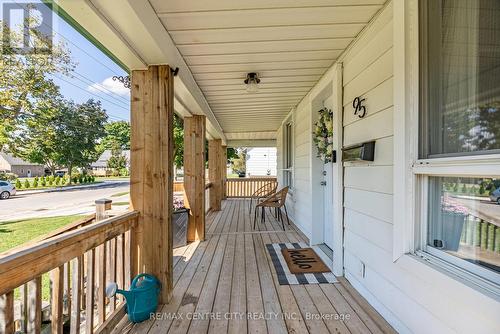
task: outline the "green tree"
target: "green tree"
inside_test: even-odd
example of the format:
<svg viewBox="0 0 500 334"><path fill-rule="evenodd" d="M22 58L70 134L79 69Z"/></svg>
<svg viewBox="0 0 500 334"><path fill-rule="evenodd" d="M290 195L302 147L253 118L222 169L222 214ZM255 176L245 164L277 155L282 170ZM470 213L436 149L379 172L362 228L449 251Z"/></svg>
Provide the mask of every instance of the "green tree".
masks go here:
<svg viewBox="0 0 500 334"><path fill-rule="evenodd" d="M98 146L98 150L101 154L106 150L112 150L118 146L121 150L130 150L130 132L131 134L130 124L126 121L116 121L107 123L106 122L105 129L105 136Z"/></svg>
<svg viewBox="0 0 500 334"><path fill-rule="evenodd" d="M246 170L246 163L247 149L245 148L241 148L237 150L237 152L238 158L232 160L232 169L237 172L245 172Z"/></svg>
<svg viewBox="0 0 500 334"><path fill-rule="evenodd" d="M184 128L183 119L176 114L174 114L173 126L174 148L174 164L177 168L181 168L183 166L184 158Z"/></svg>
<svg viewBox="0 0 500 334"><path fill-rule="evenodd" d="M236 148L229 147L228 149L227 147L227 161L228 163L232 163L233 160L238 158L238 153Z"/></svg>
<svg viewBox="0 0 500 334"><path fill-rule="evenodd" d="M107 116L99 101L95 101L91 99L82 104L76 104L72 101L65 104L61 111L57 126L58 148L58 164L68 167L70 184L73 167L86 167L92 162L96 161L100 155L97 149L97 145L101 139L105 136L105 130L104 126L107 120Z"/></svg>
<svg viewBox="0 0 500 334"><path fill-rule="evenodd" d="M111 156L108 160L107 163L107 167L113 169L113 175L117 176L119 175L121 170L126 168L127 164L127 160L126 156L122 154L122 149L118 146L111 150Z"/></svg>
<svg viewBox="0 0 500 334"><path fill-rule="evenodd" d="M11 29L1 21L0 28L2 36L9 36L11 41L10 45L3 45L3 51L0 56L0 117L2 121L0 125L0 145L4 145L16 130L23 126L25 121L33 116L33 112L59 95L59 88L49 76L57 73L70 76L76 65L73 61L69 50L65 44L61 42L52 45L52 36L45 36L38 30L31 28L31 36L30 42L33 47L44 47L51 44L52 48L51 54L29 53L23 55L16 53L13 48L23 41L24 35L23 25L18 26ZM35 27L39 26L36 15L30 15L29 21L23 23L30 27Z"/></svg>
<svg viewBox="0 0 500 334"><path fill-rule="evenodd" d="M12 138L9 143L10 150L16 155L28 161L47 166L53 174L59 166L58 162L60 157L59 149L58 128L61 124L61 111L66 102L59 96L55 96L53 99L39 104L38 108L34 109L30 117L25 118L21 131L17 131L17 135Z"/></svg>

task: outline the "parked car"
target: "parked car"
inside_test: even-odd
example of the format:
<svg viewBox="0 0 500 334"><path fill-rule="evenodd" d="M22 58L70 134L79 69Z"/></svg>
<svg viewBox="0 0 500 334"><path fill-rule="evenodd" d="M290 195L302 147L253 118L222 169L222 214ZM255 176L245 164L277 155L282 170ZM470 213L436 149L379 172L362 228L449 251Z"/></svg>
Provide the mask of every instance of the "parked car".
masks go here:
<svg viewBox="0 0 500 334"><path fill-rule="evenodd" d="M497 189L492 192L491 192L490 196L490 200L495 202L500 205L500 187L497 188Z"/></svg>
<svg viewBox="0 0 500 334"><path fill-rule="evenodd" d="M65 171L57 171L53 174L55 174L55 176L64 177L66 173Z"/></svg>
<svg viewBox="0 0 500 334"><path fill-rule="evenodd" d="M16 194L16 190L15 186L8 182L4 181L0 181L0 199L7 199Z"/></svg>

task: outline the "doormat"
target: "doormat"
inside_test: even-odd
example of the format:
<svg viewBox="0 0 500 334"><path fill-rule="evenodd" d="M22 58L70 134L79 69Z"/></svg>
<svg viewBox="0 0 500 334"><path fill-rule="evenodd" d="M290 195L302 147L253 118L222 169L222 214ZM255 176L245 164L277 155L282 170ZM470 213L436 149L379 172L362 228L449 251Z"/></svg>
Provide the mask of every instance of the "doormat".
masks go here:
<svg viewBox="0 0 500 334"><path fill-rule="evenodd" d="M308 284L329 283L334 283L338 282L335 276L321 260L313 250L304 243L276 243L274 244L266 244L266 247L269 253L277 275L278 281L280 285ZM315 269L314 272L308 271L312 268L305 268L308 266L303 266L302 270L309 269L306 272L302 271L295 273L292 272L283 253L283 251L290 253L288 250L300 250L299 254L295 252L291 254L311 255L311 253L303 253L303 249L310 249L315 256L310 259L318 259L317 265L310 266ZM323 272L318 272L319 268L327 270ZM325 268L320 267L319 262L320 264Z"/></svg>
<svg viewBox="0 0 500 334"><path fill-rule="evenodd" d="M285 249L281 249L282 254L287 264L289 269L292 274L319 273L330 272L330 269L328 268L314 251L312 248L305 248L291 249L287 248Z"/></svg>

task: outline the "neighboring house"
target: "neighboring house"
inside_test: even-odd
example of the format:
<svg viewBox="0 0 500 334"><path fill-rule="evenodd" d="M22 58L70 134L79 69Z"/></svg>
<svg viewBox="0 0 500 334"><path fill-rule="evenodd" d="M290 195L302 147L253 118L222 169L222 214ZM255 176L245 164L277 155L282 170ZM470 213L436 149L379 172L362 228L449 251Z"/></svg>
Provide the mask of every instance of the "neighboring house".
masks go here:
<svg viewBox="0 0 500 334"><path fill-rule="evenodd" d="M45 169L43 165L32 163L4 152L0 152L0 171L8 171L17 175L20 177L28 177L43 176L45 173Z"/></svg>
<svg viewBox="0 0 500 334"><path fill-rule="evenodd" d="M255 147L247 150L246 165L246 176L250 177L255 176L277 176L277 151L276 147Z"/></svg>
<svg viewBox="0 0 500 334"><path fill-rule="evenodd" d="M112 173L112 169L108 168L108 162L110 158L112 155L111 150L105 150L101 155L97 161L91 164L91 168L93 175L98 176L106 176L111 174ZM125 168L129 169L130 167L130 150L123 150L122 153L126 158L127 160L127 167Z"/></svg>

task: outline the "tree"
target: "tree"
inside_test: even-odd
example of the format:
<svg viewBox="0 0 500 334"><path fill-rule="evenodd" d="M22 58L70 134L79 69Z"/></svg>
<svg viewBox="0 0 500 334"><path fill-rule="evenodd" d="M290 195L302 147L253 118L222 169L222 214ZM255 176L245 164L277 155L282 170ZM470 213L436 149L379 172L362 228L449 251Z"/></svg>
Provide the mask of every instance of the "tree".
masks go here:
<svg viewBox="0 0 500 334"><path fill-rule="evenodd" d="M16 135L9 140L9 147L13 154L31 162L47 166L53 174L59 166L58 162L60 157L59 148L58 131L61 121L61 111L64 106L65 102L59 95L50 100L39 103L38 107L33 110L33 114L29 117L26 117L23 125L20 125Z"/></svg>
<svg viewBox="0 0 500 334"><path fill-rule="evenodd" d="M58 73L65 75L70 75L76 65L73 61L69 50L64 43L52 44L51 54L29 53L21 55L15 52L12 46L20 44L24 37L23 25L12 30L2 22L0 26L2 36L9 36L11 41L10 45L3 45L3 51L0 56L0 117L2 121L0 125L0 146L6 143L8 138L28 119L32 118L34 110L51 101L55 96L59 96L59 88L49 76ZM31 28L31 36L37 37L30 39L31 46L36 48L45 46L52 42L51 37ZM39 26L35 15L30 15L29 21L24 23L31 27Z"/></svg>
<svg viewBox="0 0 500 334"><path fill-rule="evenodd" d="M86 167L92 162L97 160L99 156L97 149L97 144L105 135L105 124L108 118L100 102L91 99L84 103L78 105L71 101L66 103L61 110L58 120L57 130L58 146L57 151L59 155L58 162L68 168L70 183L72 179L71 176L73 167Z"/></svg>
<svg viewBox="0 0 500 334"><path fill-rule="evenodd" d="M120 146L116 145L111 151L111 156L108 160L107 163L107 167L113 169L115 174L119 175L119 174L121 170L126 168L127 164L127 157L122 154L122 150Z"/></svg>
<svg viewBox="0 0 500 334"><path fill-rule="evenodd" d="M238 153L236 148L235 148L229 147L231 148L227 148L227 161L228 163L232 163L233 160L238 158Z"/></svg>
<svg viewBox="0 0 500 334"><path fill-rule="evenodd" d="M110 122L105 125L105 131L106 135L100 143L98 149L101 154L106 150L112 150L118 148L122 150L130 150L130 136L131 130L129 122L125 121L116 121L114 122Z"/></svg>
<svg viewBox="0 0 500 334"><path fill-rule="evenodd" d="M174 146L174 165L178 168L183 167L184 157L184 128L183 119L176 114L174 114L173 126Z"/></svg>
<svg viewBox="0 0 500 334"><path fill-rule="evenodd" d="M237 172L245 172L246 170L246 160L247 152L246 148L241 148L237 150L237 152L238 158L232 160L232 169Z"/></svg>

